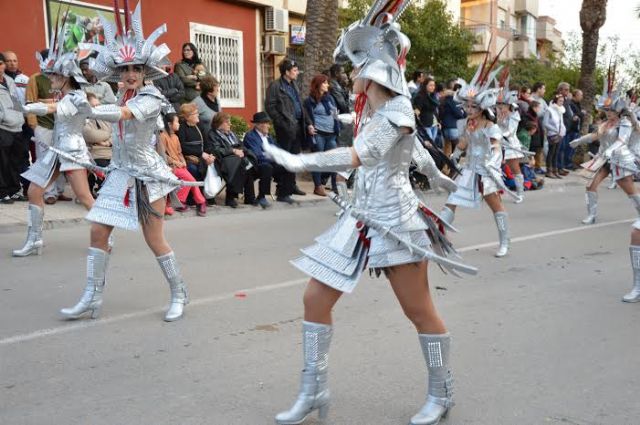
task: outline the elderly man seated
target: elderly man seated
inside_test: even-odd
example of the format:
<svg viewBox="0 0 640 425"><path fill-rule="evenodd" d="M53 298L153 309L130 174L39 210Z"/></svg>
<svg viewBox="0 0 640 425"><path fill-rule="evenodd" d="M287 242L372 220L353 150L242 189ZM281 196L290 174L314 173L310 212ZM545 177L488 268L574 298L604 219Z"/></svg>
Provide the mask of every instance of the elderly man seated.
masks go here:
<svg viewBox="0 0 640 425"><path fill-rule="evenodd" d="M270 207L270 203L266 200L266 195L270 195L270 191L272 178L274 178L278 184L277 193L279 192L280 187L286 185L293 186L294 182L289 178L291 174L286 172L282 167L265 156L262 146L263 140L271 144L277 145L276 141L271 137L269 133L271 121L268 115L264 111L255 113L251 122L254 124L254 128L245 135L243 142L245 148L254 153L257 160L257 178L260 179L259 184L259 193L257 198L257 202L262 208L266 208ZM291 197L282 197L277 200L291 204L294 202ZM285 190L284 193L290 193Z"/></svg>

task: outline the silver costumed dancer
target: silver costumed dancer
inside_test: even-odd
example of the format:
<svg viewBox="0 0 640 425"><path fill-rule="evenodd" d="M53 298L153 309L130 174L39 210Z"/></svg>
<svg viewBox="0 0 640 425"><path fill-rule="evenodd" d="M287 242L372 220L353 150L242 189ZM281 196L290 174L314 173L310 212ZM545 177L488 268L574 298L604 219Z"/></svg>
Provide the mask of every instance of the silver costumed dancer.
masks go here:
<svg viewBox="0 0 640 425"><path fill-rule="evenodd" d="M95 203L88 184L86 168L79 164L92 162L82 133L86 120L91 114L91 108L81 87L87 83L79 67L76 53L63 51L65 22L64 18L52 34L48 59L44 59L36 52L42 74L51 79L51 88L57 92L57 101L53 103L29 103L23 109L25 113L39 115L55 114L52 146L43 152L22 176L31 182L28 191L28 227L26 240L22 248L13 250L12 256L23 257L35 254L41 254L43 246L42 236L44 217L44 192L51 182L56 180L60 173L65 173L78 200L88 210Z"/></svg>
<svg viewBox="0 0 640 425"><path fill-rule="evenodd" d="M158 90L150 85L145 86L143 82L156 79L165 75L162 69L170 49L164 44L155 47L155 40L167 30L165 24L158 28L145 40L142 28L140 2L132 15L125 4L124 25L121 21L119 12L115 8L116 24L103 19L106 40L105 45L81 45L81 49L93 49L98 51L99 55L91 66L98 78L110 81L121 81L123 85L117 105L100 105L92 111L94 117L113 123L113 153L107 176L94 206L86 217L91 223L91 244L87 259L87 284L81 299L74 307L62 309L60 314L69 319L76 319L88 313L93 318L97 317L101 307L110 250L108 241L114 227L135 231L141 226L148 246L152 250L169 285L171 294L170 307L165 316L165 321L172 321L180 318L188 301L187 292L175 256L163 234L163 215L166 197L184 182L177 179L151 144L164 99Z"/></svg>
<svg viewBox="0 0 640 425"><path fill-rule="evenodd" d="M492 210L499 236L499 247L494 256L502 257L508 254L510 240L508 222L508 217L500 196L500 191L507 193L517 202L521 202L521 197L511 192L503 183L501 166L503 161L502 148L503 130L494 122L495 116L492 108L495 106L500 89L492 86L500 69L492 70L497 58L488 67L486 62L479 67L470 83L458 80L462 87L457 94L457 98L464 106L468 118L458 121L461 138L451 157L457 161L466 151L466 160L456 181L459 189L450 195L440 215L449 224L453 223L456 207L479 208L483 199Z"/></svg>
<svg viewBox="0 0 640 425"><path fill-rule="evenodd" d="M316 409L323 420L328 413L330 398L328 379L328 356L332 333L331 310L342 294L354 290L363 271L368 268L377 274L384 273L389 280L405 312L415 325L428 370L428 392L425 406L410 420L413 425L436 424L447 414L452 405L452 378L449 366L450 337L432 302L427 281L427 259L437 262L444 269L472 273L476 270L446 256L455 253L442 233L446 225L417 198L412 189L409 177L409 166L413 158L421 172L429 177L431 185L455 190L455 184L440 172L429 155L416 141L414 116L404 75L404 62L411 41L400 31L397 20L410 2L401 0L377 0L364 19L353 24L343 34L334 55L336 62L351 61L353 65L354 92L359 95L356 124L356 135L352 148L339 148L320 153L293 155L271 145L264 145L265 152L291 172L304 170L340 172L357 168L352 200L336 199L344 211L335 225L316 238L315 244L302 250L302 256L293 261L294 265L311 278L304 295L303 350L303 368L298 396L291 408L278 414L275 419L278 424L300 424Z"/></svg>

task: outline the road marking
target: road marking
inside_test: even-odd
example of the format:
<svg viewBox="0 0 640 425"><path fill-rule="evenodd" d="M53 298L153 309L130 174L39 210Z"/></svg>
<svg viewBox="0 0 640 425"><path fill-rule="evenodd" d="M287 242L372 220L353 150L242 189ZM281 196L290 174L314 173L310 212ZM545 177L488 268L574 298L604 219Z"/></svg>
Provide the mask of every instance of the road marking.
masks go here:
<svg viewBox="0 0 640 425"><path fill-rule="evenodd" d="M97 320L82 320L58 327L43 329L0 339L0 346L12 345L45 337L63 334L98 326L111 324L151 315L159 315L163 313L164 309L153 308ZM309 278L301 278L252 288L244 289L219 295L196 299L190 302L189 306L205 305L233 299L239 294L252 295L292 287L306 283ZM588 230L633 222L635 219L619 220L575 227L539 233L518 237L510 239L512 243L522 242ZM458 252L466 252L498 246L498 242L490 242L459 248Z"/></svg>

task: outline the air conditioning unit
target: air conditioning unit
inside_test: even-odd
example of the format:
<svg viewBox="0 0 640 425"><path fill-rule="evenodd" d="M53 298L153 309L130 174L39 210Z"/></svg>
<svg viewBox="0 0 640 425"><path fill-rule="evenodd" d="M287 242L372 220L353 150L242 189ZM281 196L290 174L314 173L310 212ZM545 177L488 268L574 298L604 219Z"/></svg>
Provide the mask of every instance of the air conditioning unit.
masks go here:
<svg viewBox="0 0 640 425"><path fill-rule="evenodd" d="M288 32L288 10L272 7L267 7L265 13L265 31L270 31L286 33Z"/></svg>
<svg viewBox="0 0 640 425"><path fill-rule="evenodd" d="M286 45L286 36L274 35L265 35L264 44L264 51L268 53L275 54L285 55L287 46Z"/></svg>

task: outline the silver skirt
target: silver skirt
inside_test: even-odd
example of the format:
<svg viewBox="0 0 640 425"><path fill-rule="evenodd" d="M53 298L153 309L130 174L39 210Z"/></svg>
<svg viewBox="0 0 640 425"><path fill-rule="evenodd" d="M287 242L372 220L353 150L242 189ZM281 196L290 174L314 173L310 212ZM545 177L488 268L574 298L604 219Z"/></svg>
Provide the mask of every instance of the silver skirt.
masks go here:
<svg viewBox="0 0 640 425"><path fill-rule="evenodd" d="M59 164L59 170L62 172L85 169L83 166L61 157L51 150L46 150L30 167L28 170L21 174L22 177L43 188L46 188L50 182L57 165ZM80 155L76 157L79 162L91 163L92 161L88 151L84 151Z"/></svg>

